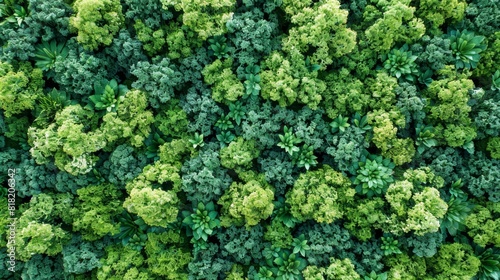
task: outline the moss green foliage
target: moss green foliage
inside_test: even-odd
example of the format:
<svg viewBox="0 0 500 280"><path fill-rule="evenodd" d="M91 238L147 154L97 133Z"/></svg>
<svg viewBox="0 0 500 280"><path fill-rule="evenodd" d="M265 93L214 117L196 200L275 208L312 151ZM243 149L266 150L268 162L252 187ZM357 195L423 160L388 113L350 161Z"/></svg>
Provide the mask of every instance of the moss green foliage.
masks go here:
<svg viewBox="0 0 500 280"><path fill-rule="evenodd" d="M244 184L233 182L229 188L220 199L218 203L222 206L222 210L221 225L226 226L233 224L240 226L244 224L248 227L256 225L262 220L266 219L271 215L274 208L273 201L274 195L272 187L266 183L262 184L259 180L250 180Z"/></svg>
<svg viewBox="0 0 500 280"><path fill-rule="evenodd" d="M438 32L438 28L446 22L456 22L463 19L467 5L466 1L454 0L441 1L431 0L424 0L419 2L417 13L418 16L427 22L432 32Z"/></svg>
<svg viewBox="0 0 500 280"><path fill-rule="evenodd" d="M494 137L488 140L487 149L489 151L492 158L496 159L500 159L500 137Z"/></svg>
<svg viewBox="0 0 500 280"><path fill-rule="evenodd" d="M388 187L385 197L391 208L391 212L388 223L388 228L390 232L400 235L403 232L413 231L417 235L421 235L431 232L436 232L440 226L440 220L446 213L448 206L441 198L438 189L443 186L443 180L440 176L435 176L429 168L423 168L419 169L406 171L404 175L405 180L397 181Z"/></svg>
<svg viewBox="0 0 500 280"><path fill-rule="evenodd" d="M55 122L44 128L39 128L31 127L28 131L28 141L32 147L30 150L31 154L38 164L43 164L48 162L50 158L54 158L56 166L60 169L66 171L72 175L83 174L90 172L98 158L91 153L95 152L105 147L106 142L101 133L94 131L88 132L90 129L89 124L93 122L92 112L83 108L79 105L71 105L66 107L60 112L56 114ZM58 139L64 139L64 141L56 140Z"/></svg>
<svg viewBox="0 0 500 280"><path fill-rule="evenodd" d="M340 3L336 0L329 0L312 4L312 1L283 1L283 8L290 18L291 26L287 37L283 38L283 50L289 54L293 54L295 49L304 54L313 49L310 59L313 63L325 66L332 63L333 59L344 55L352 51L356 42L356 33L352 30L346 27L347 18L348 12L340 8Z"/></svg>
<svg viewBox="0 0 500 280"><path fill-rule="evenodd" d="M426 29L422 20L414 15L416 9L410 5L410 1L396 1L390 1L374 2L374 5L367 5L363 15L364 21L363 23L369 26L365 32L366 39L370 42L370 47L376 52L381 52L389 50L393 47L396 42L403 42L410 43L415 41L424 35Z"/></svg>
<svg viewBox="0 0 500 280"><path fill-rule="evenodd" d="M484 247L491 244L497 247L500 246L500 239L495 232L500 225L500 209L497 203L488 202L486 205L477 205L470 214L465 220L465 224L468 229L468 233L475 243L482 247Z"/></svg>
<svg viewBox="0 0 500 280"><path fill-rule="evenodd" d="M113 0L98 1L94 0L78 0L73 3L73 8L76 14L71 17L69 21L71 30L78 33L77 40L86 49L91 50L95 50L101 45L110 45L113 39L113 36L119 31L124 20L122 12L122 7L119 1Z"/></svg>
<svg viewBox="0 0 500 280"><path fill-rule="evenodd" d="M454 278L459 279L459 278L468 279L472 278L479 271L480 261L474 254L472 248L468 245L457 243L443 244L435 256L429 259L428 263L430 267L430 274L439 279L449 278L448 279Z"/></svg>
<svg viewBox="0 0 500 280"><path fill-rule="evenodd" d="M500 275L500 2L495 0L56 0L0 0L0 196L5 199L0 205L0 279L112 279L116 280L197 279L399 279L403 280L498 279ZM10 218L16 218L15 246L16 272L9 271Z"/></svg>
<svg viewBox="0 0 500 280"><path fill-rule="evenodd" d="M309 280L316 279L320 280L329 279L361 279L360 275L354 270L354 266L348 258L342 260L331 258L331 263L328 267L322 268L324 267L319 268L315 266L310 266L306 267L302 273L304 277L304 279Z"/></svg>
<svg viewBox="0 0 500 280"><path fill-rule="evenodd" d="M109 184L104 185L90 186L77 190L78 198L74 203L74 207L70 211L73 221L73 230L81 232L82 236L82 239L92 241L97 240L108 234L112 235L118 232L118 224L113 222L113 218L117 215L122 212L121 204L119 201L121 194L116 186ZM101 193L98 197L94 196L95 193Z"/></svg>
<svg viewBox="0 0 500 280"><path fill-rule="evenodd" d="M202 73L204 77L205 82L210 85L213 85L212 93L212 97L215 101L222 102L233 102L235 101L244 94L244 88L242 83L238 79L236 75L232 72L231 67L232 63L232 59L227 59L223 61L216 59L212 64L208 65L203 69Z"/></svg>
<svg viewBox="0 0 500 280"><path fill-rule="evenodd" d="M483 43L485 36L477 36L472 32L466 30L462 31L454 30L450 32L449 37L451 43L451 47L452 53L455 57L456 61L455 66L458 68L476 68L478 62L480 58L480 53L486 49L486 44Z"/></svg>
<svg viewBox="0 0 500 280"><path fill-rule="evenodd" d="M441 71L445 78L432 82L425 94L428 98L434 101L436 105L429 109L428 119L434 123L439 140L444 141L448 145L452 147L458 147L463 145L468 142L472 141L477 135L475 129L471 124L471 120L469 116L471 108L468 104L469 99L469 95L468 91L474 88L474 82L465 76L455 76L450 68L446 68L448 69Z"/></svg>
<svg viewBox="0 0 500 280"><path fill-rule="evenodd" d="M293 187L286 195L286 202L291 206L290 210L292 215L300 221L304 221L309 219L313 219L319 223L330 223L342 217L344 204L352 200L355 194L354 189L350 188L350 180L327 165L324 165L316 171L308 171L300 175Z"/></svg>
<svg viewBox="0 0 500 280"><path fill-rule="evenodd" d="M255 148L255 144L253 140L249 141L244 140L241 136L234 141L229 144L228 147L221 149L220 153L221 161L221 165L227 168L233 169L250 168L252 165L252 160L259 156L259 151Z"/></svg>
<svg viewBox="0 0 500 280"><path fill-rule="evenodd" d="M3 111L6 117L8 117L28 109L33 109L35 99L41 94L44 86L44 81L42 78L42 73L40 69L34 68L28 63L21 63L18 65L12 65L5 62L0 63L0 99L1 103L0 107Z"/></svg>
<svg viewBox="0 0 500 280"><path fill-rule="evenodd" d="M220 35L225 32L225 24L231 17L234 5L231 1L200 1L202 0L194 1L190 1L184 0L180 1L164 0L160 0L164 9L167 10L172 7L177 11L182 11L182 21L185 26L196 32L201 39L206 39L212 36Z"/></svg>

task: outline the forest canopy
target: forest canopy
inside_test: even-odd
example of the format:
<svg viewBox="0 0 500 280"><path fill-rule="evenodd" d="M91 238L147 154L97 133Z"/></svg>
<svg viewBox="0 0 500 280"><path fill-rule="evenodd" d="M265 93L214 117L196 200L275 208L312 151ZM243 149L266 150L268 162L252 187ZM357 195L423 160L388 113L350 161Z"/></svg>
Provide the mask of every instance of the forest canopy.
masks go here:
<svg viewBox="0 0 500 280"><path fill-rule="evenodd" d="M387 279L500 279L500 0L222 0L0 0L0 197L0 279L247 279L254 280Z"/></svg>

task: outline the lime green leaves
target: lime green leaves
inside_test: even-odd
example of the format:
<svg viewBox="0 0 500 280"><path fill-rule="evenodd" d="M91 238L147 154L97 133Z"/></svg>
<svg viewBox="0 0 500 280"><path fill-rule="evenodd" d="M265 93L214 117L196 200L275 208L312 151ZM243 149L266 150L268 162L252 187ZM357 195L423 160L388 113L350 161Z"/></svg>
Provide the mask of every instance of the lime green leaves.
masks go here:
<svg viewBox="0 0 500 280"><path fill-rule="evenodd" d="M95 50L101 45L111 45L114 36L120 29L124 22L124 17L122 13L122 7L119 0L76 0L73 5L73 9L77 13L69 19L71 31L78 33L77 40L86 50Z"/></svg>

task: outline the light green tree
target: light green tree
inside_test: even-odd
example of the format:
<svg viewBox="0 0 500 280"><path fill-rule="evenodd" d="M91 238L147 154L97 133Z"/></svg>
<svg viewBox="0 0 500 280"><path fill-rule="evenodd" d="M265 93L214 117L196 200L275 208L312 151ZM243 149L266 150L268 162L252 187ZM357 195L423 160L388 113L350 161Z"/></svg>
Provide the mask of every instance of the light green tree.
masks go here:
<svg viewBox="0 0 500 280"><path fill-rule="evenodd" d="M300 175L294 184L292 189L286 193L286 201L290 206L290 211L293 216L301 221L312 219L319 223L331 223L344 215L344 209L347 202L352 201L355 194L355 189L351 187L351 181L339 172L335 171L329 165L323 165L320 169L313 171L308 171Z"/></svg>
<svg viewBox="0 0 500 280"><path fill-rule="evenodd" d="M120 29L124 22L124 17L122 13L122 7L119 0L76 0L73 5L73 9L77 13L69 19L70 27L70 31L76 32L78 33L77 40L86 50L95 50L101 45L109 45L112 43L113 37Z"/></svg>

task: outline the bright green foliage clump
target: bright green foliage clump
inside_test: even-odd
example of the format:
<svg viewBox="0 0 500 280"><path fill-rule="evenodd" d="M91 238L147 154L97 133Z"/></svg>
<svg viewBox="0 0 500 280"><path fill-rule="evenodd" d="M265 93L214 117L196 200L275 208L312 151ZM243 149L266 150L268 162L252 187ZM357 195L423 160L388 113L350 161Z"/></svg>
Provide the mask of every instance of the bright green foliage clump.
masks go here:
<svg viewBox="0 0 500 280"><path fill-rule="evenodd" d="M124 138L128 140L132 146L137 147L143 146L145 140L148 136L150 132L150 124L154 122L152 111L146 110L147 104L147 98L144 92L137 90L132 90L127 92L117 109L116 112L109 112L104 116L101 131L108 142L113 142ZM120 90L118 87L118 92L123 91L124 87Z"/></svg>
<svg viewBox="0 0 500 280"><path fill-rule="evenodd" d="M444 181L441 177L434 175L429 168L422 168L414 170L409 170L404 173L404 180L398 181L390 185L386 192L385 197L391 208L391 213L387 229L393 234L398 235L412 231L417 235L438 231L440 227L440 220L446 213L448 206L445 201L441 198L438 189L442 187Z"/></svg>
<svg viewBox="0 0 500 280"><path fill-rule="evenodd" d="M34 68L28 63L21 63L17 65L12 65L1 61L0 66L0 107L3 111L6 117L23 112L24 110L33 109L34 103L37 96L42 94L44 84L44 80L42 78L42 72L40 69Z"/></svg>
<svg viewBox="0 0 500 280"><path fill-rule="evenodd" d="M31 127L28 131L29 142L32 147L31 152L38 164L44 164L52 157L54 157L56 166L72 174L85 174L91 171L98 158L93 153L105 148L109 144L123 138L129 138L130 143L134 146L141 146L148 135L150 130L150 124L154 121L151 112L143 110L147 107L146 97L141 91L134 90L128 92L116 112L110 112L105 115L100 129L92 130L95 126L96 119L91 110L83 108L79 105L71 105L66 107L55 116L55 122L44 128Z"/></svg>
<svg viewBox="0 0 500 280"><path fill-rule="evenodd" d="M178 1L170 0L160 0L163 6L163 9L167 10L171 7L175 8L176 11L182 11L182 21L185 26L198 33L200 39L205 40L210 37L224 34L226 29L225 27L226 23L231 17L234 6L234 2L227 0L223 1L213 0L208 1L204 0L198 0L194 1L188 0L182 0Z"/></svg>
<svg viewBox="0 0 500 280"><path fill-rule="evenodd" d="M70 213L73 219L73 231L80 231L84 240L94 241L99 239L108 234L112 235L118 232L120 226L112 221L115 216L122 212L121 203L120 201L121 195L120 191L114 185L108 184L100 185L86 187L77 190L78 198L74 203L74 208L71 209ZM96 196L97 192L101 195Z"/></svg>
<svg viewBox="0 0 500 280"><path fill-rule="evenodd" d="M70 26L73 32L78 32L77 41L86 49L91 50L95 50L101 45L107 46L111 44L114 36L119 30L124 22L124 17L122 13L122 7L119 0L76 0L73 5L73 8L76 14L70 18Z"/></svg>
<svg viewBox="0 0 500 280"><path fill-rule="evenodd" d="M381 151L382 156L389 158L398 166L411 161L411 160L415 153L415 150L413 142L411 138L401 139L396 137L397 129L391 119L399 118L394 121L398 122L400 118L400 113L396 111L387 112L380 110L369 112L368 115L368 122L373 128L373 136L372 141Z"/></svg>
<svg viewBox="0 0 500 280"><path fill-rule="evenodd" d="M473 140L476 136L475 128L471 124L471 120L469 116L471 108L468 104L469 98L469 90L474 89L474 82L462 75L456 76L451 72L451 68L448 68L442 71L442 75L446 75L444 79L437 80L433 81L425 92L426 96L436 104L429 109L428 119L435 123L436 137L438 140L445 141L450 147L459 147Z"/></svg>
<svg viewBox="0 0 500 280"><path fill-rule="evenodd" d="M259 150L255 149L255 145L253 140L247 141L242 138L243 137L238 137L237 139L229 144L228 147L224 147L220 152L221 160L221 165L227 168L234 169L246 168L250 168L252 164L253 159L259 156Z"/></svg>
<svg viewBox="0 0 500 280"><path fill-rule="evenodd" d="M309 71L306 62L306 58L303 54L299 53L297 49L293 48L293 53L288 55L277 51L272 53L263 63L263 69L266 69L260 74L261 80L261 94L264 99L270 99L278 102L281 107L289 106L297 101L301 103L306 104L312 109L316 109L322 98L322 93L326 90L326 86L324 82L318 78L318 71Z"/></svg>
<svg viewBox="0 0 500 280"><path fill-rule="evenodd" d="M180 246L180 244L185 241L180 234L172 230L160 233L148 233L145 249L147 256L146 262L151 273L158 276L162 279L176 280L179 279L188 279L187 277L186 268L188 264L192 259L191 253Z"/></svg>
<svg viewBox="0 0 500 280"><path fill-rule="evenodd" d="M59 227L54 225L32 221L31 223L28 223L17 232L15 239L17 256L21 260L25 261L32 257L35 254L46 254L50 256L56 255L62 251L64 243L70 239L69 233Z"/></svg>
<svg viewBox="0 0 500 280"><path fill-rule="evenodd" d="M145 263L144 256L139 252L127 246L117 245L113 244L106 247L105 249L106 253L105 257L100 260L101 264L97 272L97 279L101 280L136 279L152 279L151 273L142 267Z"/></svg>
<svg viewBox="0 0 500 280"><path fill-rule="evenodd" d="M355 112L364 112L368 106L369 103L373 101L368 94L365 94L365 86L361 81L351 74L349 70L344 68L337 72L333 71L329 73L324 79L327 86L323 96L324 98L322 102L327 114L331 119L335 119L340 115L349 115Z"/></svg>
<svg viewBox="0 0 500 280"><path fill-rule="evenodd" d="M32 127L28 131L28 138L29 142L32 147L30 150L32 156L38 164L43 164L49 161L53 157L58 168L74 175L81 174L85 174L91 171L97 160L96 156L91 154L107 146L102 134L98 132L88 132L89 128L93 121L91 111L86 110L79 105L71 105L66 107L60 112L56 114L55 121L46 128L40 129Z"/></svg>
<svg viewBox="0 0 500 280"><path fill-rule="evenodd" d="M304 221L309 219L313 219L319 223L331 223L343 216L345 204L353 199L355 192L351 187L350 180L327 165L323 165L321 168L315 171L308 171L300 175L290 191L286 195L286 201L290 206L290 211L292 215L300 221Z"/></svg>
<svg viewBox="0 0 500 280"><path fill-rule="evenodd" d="M387 219L387 214L385 210L387 203L381 198L375 197L368 200L362 200L355 204L348 207L346 211L346 219L345 228L349 230L351 234L361 241L366 241L372 238L375 229L381 230L385 229Z"/></svg>
<svg viewBox="0 0 500 280"><path fill-rule="evenodd" d="M492 158L496 159L500 159L500 137L494 137L488 140L487 149L489 151Z"/></svg>
<svg viewBox="0 0 500 280"><path fill-rule="evenodd" d="M292 27L289 31L288 36L283 39L283 50L288 53L293 54L297 49L301 54L312 53L311 61L320 65L329 65L333 62L333 58L337 58L349 53L353 50L356 44L356 33L352 30L346 27L348 12L340 8L340 3L336 0L328 0L315 3L311 5L312 1L283 1L283 7L285 11L290 17Z"/></svg>
<svg viewBox="0 0 500 280"><path fill-rule="evenodd" d="M414 17L415 8L410 6L410 0L392 0L390 1L382 1L374 2L376 6L371 5L367 5L363 15L365 23L369 26L365 31L365 35L370 44L368 45L376 52L380 52L387 51L393 47L396 42L403 42L410 43L415 41L424 35L426 29L422 20L418 18Z"/></svg>
<svg viewBox="0 0 500 280"><path fill-rule="evenodd" d="M347 258L342 260L333 258L329 258L331 263L328 267L324 267L310 266L306 267L302 273L305 280L315 280L338 279L361 279L361 276L355 271L355 267L352 263L350 259Z"/></svg>
<svg viewBox="0 0 500 280"><path fill-rule="evenodd" d="M151 56L153 56L162 50L166 43L165 33L164 29L153 30L146 25L142 20L136 20L134 27L135 31L136 29L138 39L143 43L143 47L146 52Z"/></svg>
<svg viewBox="0 0 500 280"><path fill-rule="evenodd" d="M426 21L430 23L431 27L431 32L436 32L440 26L444 24L446 21L455 22L460 21L464 16L467 5L466 1L460 0L421 0L417 11L417 15L422 18Z"/></svg>
<svg viewBox="0 0 500 280"><path fill-rule="evenodd" d="M175 221L178 213L178 208L177 208L179 200L175 192L171 191L164 191L160 189L152 189L147 187L140 189L135 188L130 192L130 196L124 201L123 206L128 211L137 215L143 219L145 223L151 226L164 226Z"/></svg>
<svg viewBox="0 0 500 280"><path fill-rule="evenodd" d="M472 249L469 245L458 243L452 243L441 246L436 255L428 260L428 264L433 275L434 279L471 279L475 276L479 269L481 262L474 254Z"/></svg>
<svg viewBox="0 0 500 280"><path fill-rule="evenodd" d="M258 224L261 220L265 220L272 214L274 207L273 201L274 197L274 193L272 187L267 184L263 184L256 180L252 180L245 183L246 184L233 182L229 188L220 199L218 204L222 205L222 210L221 225L227 227L233 224L239 226L244 224L247 228Z"/></svg>
<svg viewBox="0 0 500 280"><path fill-rule="evenodd" d="M229 58L223 61L217 59L211 64L205 67L202 72L205 82L210 85L213 85L212 90L212 97L215 101L227 103L228 102L233 102L235 101L244 94L244 88L243 84L239 81L236 75L232 72L231 68L233 60Z"/></svg>
<svg viewBox="0 0 500 280"><path fill-rule="evenodd" d="M465 220L465 224L468 229L468 235L473 239L474 243L478 244L479 246L484 247L490 244L500 248L500 236L498 235L498 231L500 228L500 206L496 203L491 202L487 202L486 205L476 205L472 212Z"/></svg>

